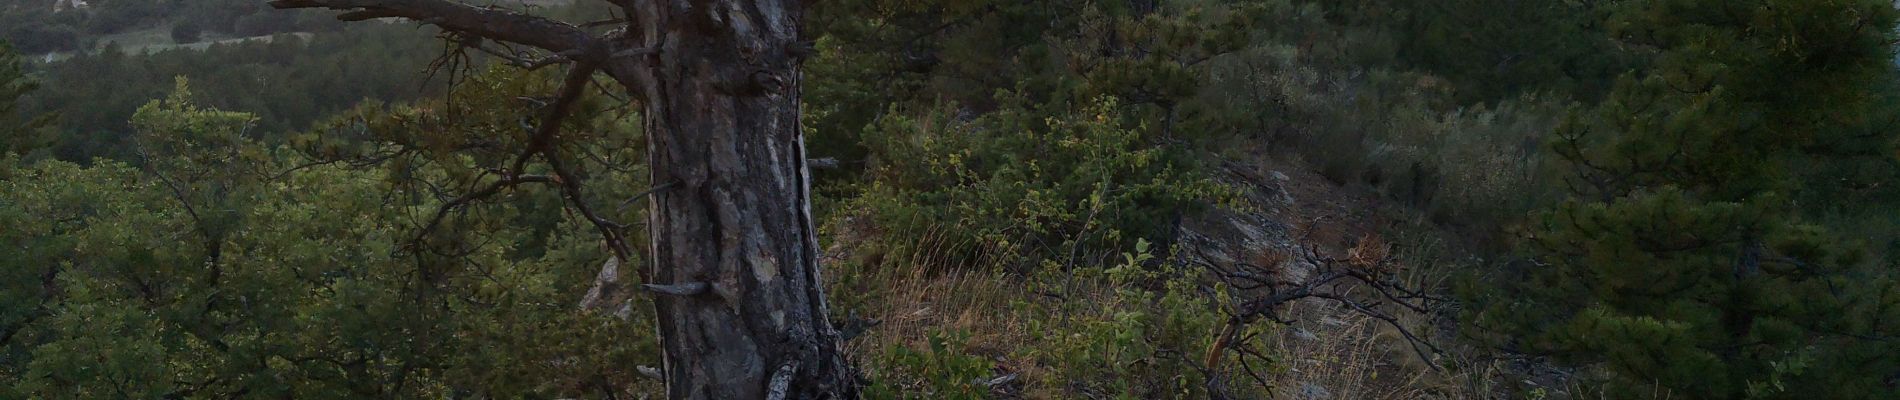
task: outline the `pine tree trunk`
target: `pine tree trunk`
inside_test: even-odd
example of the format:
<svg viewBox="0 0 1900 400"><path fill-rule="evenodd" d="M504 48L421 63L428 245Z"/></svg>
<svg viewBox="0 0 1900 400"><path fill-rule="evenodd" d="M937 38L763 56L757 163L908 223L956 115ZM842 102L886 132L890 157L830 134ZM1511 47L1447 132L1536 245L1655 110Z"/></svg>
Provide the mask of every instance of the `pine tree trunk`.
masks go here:
<svg viewBox="0 0 1900 400"><path fill-rule="evenodd" d="M653 195L649 217L651 282L678 293L656 299L659 329L665 352L669 399L855 398L855 377L842 358L839 336L828 321L809 200L810 182L800 126L798 1L726 0L696 3L697 7L657 6L637 15L634 35L648 51L639 71L615 71L617 76L639 76L650 103L644 105L653 183L675 185Z"/></svg>
<svg viewBox="0 0 1900 400"><path fill-rule="evenodd" d="M809 178L800 127L799 64L810 47L800 42L802 0L611 0L630 20L623 30L600 35L574 25L532 15L449 0L271 0L274 8L322 8L343 11L337 18L350 21L397 17L427 23L464 36L526 45L549 52L585 71L598 67L630 90L645 111L652 181L668 188L653 192L650 205L649 291L653 292L664 352L669 399L856 399L856 376L843 359L839 336L829 322L817 264L818 250L809 204ZM463 45L481 47L480 41L460 40Z"/></svg>

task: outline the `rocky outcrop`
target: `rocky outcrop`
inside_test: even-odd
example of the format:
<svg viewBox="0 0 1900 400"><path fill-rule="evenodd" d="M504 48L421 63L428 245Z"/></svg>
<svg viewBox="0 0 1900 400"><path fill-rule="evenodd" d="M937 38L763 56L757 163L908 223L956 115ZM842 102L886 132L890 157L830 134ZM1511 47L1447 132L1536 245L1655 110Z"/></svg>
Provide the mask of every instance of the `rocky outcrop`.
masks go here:
<svg viewBox="0 0 1900 400"><path fill-rule="evenodd" d="M1224 205L1183 219L1176 240L1181 246L1183 260L1190 262L1225 266L1243 264L1284 270L1287 278L1298 279L1311 271L1311 267L1298 265L1275 255L1296 253L1301 245L1295 236L1296 227L1287 222L1296 204L1288 189L1290 178L1278 171L1262 173L1260 167L1230 163L1222 167L1220 181L1239 192L1239 204ZM1270 263L1286 265L1262 265Z"/></svg>
<svg viewBox="0 0 1900 400"><path fill-rule="evenodd" d="M633 310L632 298L636 291L630 287L633 282L624 275L618 258L609 257L597 275L594 284L579 303L580 309L610 313L618 318L625 319L630 318Z"/></svg>

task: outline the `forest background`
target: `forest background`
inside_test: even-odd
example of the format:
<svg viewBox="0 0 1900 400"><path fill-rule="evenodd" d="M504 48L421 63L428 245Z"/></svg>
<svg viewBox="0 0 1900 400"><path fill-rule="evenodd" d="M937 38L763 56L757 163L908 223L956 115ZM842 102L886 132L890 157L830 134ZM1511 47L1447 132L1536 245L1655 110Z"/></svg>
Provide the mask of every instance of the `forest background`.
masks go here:
<svg viewBox="0 0 1900 400"><path fill-rule="evenodd" d="M869 398L1896 398L1900 389L1900 219L1895 4L1882 0L1155 0L957 1L841 0L814 3L804 19L815 53L803 66L803 129L815 168L814 194L831 303ZM643 221L646 147L638 110L605 85L590 85L560 147L586 194L522 187L473 201L464 198L497 178L486 169L531 146L531 126L563 84L558 68L525 69L514 57L411 22L341 24L322 11L279 11L252 0L0 0L0 200L0 398L633 398L660 394L658 340L646 294L613 292L643 266L638 257L614 264L595 224L573 206L587 203L611 221ZM585 25L612 15L604 1L498 1L493 5Z"/></svg>

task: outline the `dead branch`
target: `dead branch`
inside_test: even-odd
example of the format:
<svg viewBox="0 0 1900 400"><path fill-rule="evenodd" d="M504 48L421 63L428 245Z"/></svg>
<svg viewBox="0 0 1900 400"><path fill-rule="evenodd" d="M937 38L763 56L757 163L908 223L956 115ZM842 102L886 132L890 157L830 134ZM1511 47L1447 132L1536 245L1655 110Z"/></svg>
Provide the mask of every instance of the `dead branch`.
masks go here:
<svg viewBox="0 0 1900 400"><path fill-rule="evenodd" d="M1221 265L1197 250L1198 263L1217 279L1234 289L1233 294L1239 298L1227 324L1221 327L1205 358L1205 367L1211 369L1221 364L1223 352L1234 351L1245 355L1249 351L1238 336L1242 327L1262 319L1283 323L1291 322L1279 317L1279 311L1296 301L1304 299L1322 299L1339 304L1357 313L1380 321L1397 330L1418 357L1435 370L1442 370L1432 359L1432 355L1444 353L1441 349L1400 321L1396 316L1381 309L1386 304L1395 304L1411 312L1428 313L1432 311L1427 302L1443 300L1397 282L1393 276L1397 269L1387 249L1369 241L1345 258L1335 258L1304 247L1295 253L1300 262L1314 267L1312 274L1300 279L1292 279L1277 271L1278 265L1257 266L1244 263ZM1374 298L1362 298L1351 294L1352 288L1369 287Z"/></svg>

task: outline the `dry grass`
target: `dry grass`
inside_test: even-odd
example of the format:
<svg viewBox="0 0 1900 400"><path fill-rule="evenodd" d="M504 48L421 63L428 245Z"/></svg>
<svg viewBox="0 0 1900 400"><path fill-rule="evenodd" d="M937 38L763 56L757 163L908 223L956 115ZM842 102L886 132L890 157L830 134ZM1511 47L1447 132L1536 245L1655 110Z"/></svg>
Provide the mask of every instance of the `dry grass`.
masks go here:
<svg viewBox="0 0 1900 400"><path fill-rule="evenodd" d="M1022 298L1023 287L1007 279L984 273L954 272L928 276L920 268L906 273L893 273L874 280L887 294L866 305L866 317L879 319L883 322L864 337L849 344L853 351L862 354L872 353L900 346L922 346L928 333L934 330L959 330L973 334L971 342L976 345L1019 343L1022 336L1020 322L1012 319L1008 310L1010 301Z"/></svg>
<svg viewBox="0 0 1900 400"><path fill-rule="evenodd" d="M845 221L846 244L832 248L827 253L834 256L852 252L852 260L832 259L828 265L860 265L847 279L841 274L832 274L827 287L847 291L833 296L854 299L861 317L881 321L877 326L847 344L847 351L863 361L898 348L927 349L931 332L969 332L971 348L959 350L1000 358L1027 340L1022 323L1009 312L1011 302L1024 299L1025 286L1018 281L993 272L975 272L946 267L956 262L944 234L935 228L912 237L919 238L915 245L893 253L886 249L853 248L851 236L866 234L889 234L864 225L850 226L855 221ZM871 376L889 375L878 365L862 365Z"/></svg>
<svg viewBox="0 0 1900 400"><path fill-rule="evenodd" d="M885 272L856 283L877 288L880 295L863 304L864 316L883 320L882 324L849 344L850 351L861 359L900 347L925 348L930 332L950 331L967 332L971 335L965 352L996 360L999 374L1020 373L1023 386L1018 394L1025 398L1065 398L1068 389L1055 379L1052 367L1013 357L1019 350L1037 345L1023 314L1013 309L1012 302L1041 301L1087 302L1082 313L1109 312L1122 306L1105 286L1079 282L1075 296L1059 300L1033 295L1020 278L990 273L955 272L928 274L923 267L901 272ZM1285 314L1294 324L1267 339L1264 346L1278 358L1284 367L1270 378L1279 399L1459 399L1490 398L1472 384L1494 381L1495 376L1470 376L1472 372L1436 372L1414 354L1408 344L1389 324L1322 302L1300 302ZM1407 326L1422 327L1428 323L1422 316L1401 314ZM1480 368L1478 374L1495 375L1500 368ZM878 366L866 365L875 376Z"/></svg>
<svg viewBox="0 0 1900 400"><path fill-rule="evenodd" d="M971 336L962 352L982 356L996 362L996 375L1016 374L1018 386L1010 397L1037 398L1064 398L1065 387L1052 378L1057 372L1033 359L1017 357L1022 350L1037 347L1036 334L1029 331L1029 313L1022 312L1013 303L1036 301L1084 302L1093 305L1087 313L1107 313L1120 307L1107 288L1096 285L1084 285L1069 293L1081 293L1061 300L1038 296L1017 277L985 272L949 272L932 275L917 267L906 273L890 273L872 278L884 295L864 304L865 317L878 319L883 322L865 335L849 343L846 350L863 360L899 348L926 349L932 332L966 332ZM867 372L875 376L882 372L874 365L866 365ZM1102 317L1098 315L1074 315L1078 318Z"/></svg>
<svg viewBox="0 0 1900 400"><path fill-rule="evenodd" d="M1265 340L1265 345L1283 364L1281 371L1269 377L1279 399L1462 399L1493 398L1480 385L1497 380L1502 367L1460 369L1467 372L1434 372L1391 326L1339 306L1318 302L1299 302L1285 314L1294 324ZM961 350L997 360L999 373L1020 373L1024 398L1064 398L1066 388L1051 378L1056 372L1034 361L1010 357L1020 349L1037 345L1021 314L1012 310L1011 302L1035 300L1023 285L1010 278L982 273L950 273L931 276L916 272L877 278L888 294L866 304L866 316L883 320L882 324L849 344L850 352L866 357L900 347L925 348L929 333L950 330L970 333L969 347ZM1121 306L1109 295L1099 290L1087 290L1096 294L1067 299L1094 303L1094 310L1112 310ZM1418 315L1408 315L1405 323L1420 327L1426 323Z"/></svg>
<svg viewBox="0 0 1900 400"><path fill-rule="evenodd" d="M1277 351L1286 365L1284 373L1274 377L1275 386L1280 388L1280 398L1293 399L1329 398L1340 399L1405 399L1446 398L1439 394L1444 378L1427 367L1407 348L1406 342L1382 322L1339 307L1315 302L1300 302L1287 315L1296 323L1272 341L1270 347Z"/></svg>

